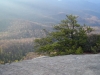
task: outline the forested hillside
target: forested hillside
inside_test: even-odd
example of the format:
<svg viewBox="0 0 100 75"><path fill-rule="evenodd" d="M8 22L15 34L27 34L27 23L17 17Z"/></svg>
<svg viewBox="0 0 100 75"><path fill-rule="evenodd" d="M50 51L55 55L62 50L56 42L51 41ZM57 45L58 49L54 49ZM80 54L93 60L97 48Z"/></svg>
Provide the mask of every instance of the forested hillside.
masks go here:
<svg viewBox="0 0 100 75"><path fill-rule="evenodd" d="M0 38L1 40L6 39L16 39L29 38L37 38L45 36L43 29L47 29L50 30L53 24L52 23L50 24L49 22L49 25L43 24L36 22L24 20L13 20L8 23L10 24L9 27L6 26L5 30L1 32L0 33Z"/></svg>
<svg viewBox="0 0 100 75"><path fill-rule="evenodd" d="M47 29L51 31L52 25L54 24L50 23L52 24L47 26L44 24L43 24L35 22L25 20L21 20L15 19L17 20L11 20L7 22L5 22L9 24L9 26L6 26L6 24L4 23L1 24L5 24L5 25L4 29L2 31L1 29L0 36L0 63L4 64L5 63L10 63L14 61L18 61L23 59L24 57L25 56L26 56L28 52L32 52L34 51L33 46L33 40L36 38L45 37L46 35L44 30L42 29Z"/></svg>

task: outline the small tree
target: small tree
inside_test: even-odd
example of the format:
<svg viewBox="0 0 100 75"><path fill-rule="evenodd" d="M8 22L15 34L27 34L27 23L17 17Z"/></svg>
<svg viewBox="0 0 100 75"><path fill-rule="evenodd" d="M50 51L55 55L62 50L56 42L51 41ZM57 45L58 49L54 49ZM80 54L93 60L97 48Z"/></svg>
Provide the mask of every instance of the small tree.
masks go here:
<svg viewBox="0 0 100 75"><path fill-rule="evenodd" d="M85 51L85 48L84 48L87 41L88 35L92 30L92 28L88 27L85 25L81 26L83 25L78 24L76 19L78 18L77 16L69 15L68 15L66 19L61 21L62 22L58 25L54 26L54 31L51 32L51 34L50 32L48 36L44 38L38 39L35 40L35 46L34 46L37 52L43 53L47 52L45 53L52 54L50 53L55 52L55 55L70 54L75 53L79 53L79 50L81 54L82 53Z"/></svg>

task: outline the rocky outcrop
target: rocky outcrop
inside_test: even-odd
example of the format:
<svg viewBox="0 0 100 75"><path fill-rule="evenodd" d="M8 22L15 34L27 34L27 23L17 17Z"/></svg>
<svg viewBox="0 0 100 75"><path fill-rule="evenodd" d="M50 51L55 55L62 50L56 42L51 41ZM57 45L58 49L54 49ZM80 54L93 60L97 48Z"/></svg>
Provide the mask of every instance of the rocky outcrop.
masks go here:
<svg viewBox="0 0 100 75"><path fill-rule="evenodd" d="M8 64L2 65L0 65L0 75L100 75L100 54L91 55L93 54L89 55L70 55L62 56L50 57L44 56L32 59L33 60L26 60L15 63Z"/></svg>

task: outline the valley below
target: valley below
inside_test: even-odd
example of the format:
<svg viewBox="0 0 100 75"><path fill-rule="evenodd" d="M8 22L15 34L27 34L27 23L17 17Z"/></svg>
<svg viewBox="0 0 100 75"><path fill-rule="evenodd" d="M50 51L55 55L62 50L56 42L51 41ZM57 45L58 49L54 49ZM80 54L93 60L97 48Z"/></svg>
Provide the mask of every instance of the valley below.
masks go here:
<svg viewBox="0 0 100 75"><path fill-rule="evenodd" d="M13 61L24 59L22 58L27 55L28 52L34 52L34 47L33 49L34 41L33 43L34 39L44 37L46 36L45 31L42 29L47 29L51 31L51 29L53 25L49 23L49 25L42 24L37 22L34 22L26 20L18 19L13 19L15 20L11 20L7 21L8 25L9 25L8 27L6 26L4 28L0 33L0 46L1 60L5 61L6 59L6 62L12 62L7 59L11 59ZM5 26L6 24L6 20L4 24ZM1 61L0 63L5 63Z"/></svg>

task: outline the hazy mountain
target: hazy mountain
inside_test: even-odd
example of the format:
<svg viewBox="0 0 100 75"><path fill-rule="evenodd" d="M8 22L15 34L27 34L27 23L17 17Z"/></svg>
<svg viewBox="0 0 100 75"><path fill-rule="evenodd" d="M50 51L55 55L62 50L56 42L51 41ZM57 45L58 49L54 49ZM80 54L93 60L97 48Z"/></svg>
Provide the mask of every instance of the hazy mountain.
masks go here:
<svg viewBox="0 0 100 75"><path fill-rule="evenodd" d="M30 38L39 38L45 36L45 32L42 30L45 29L50 30L52 26L48 26L44 24L39 23L26 20L23 20L19 19L17 20L16 18L15 20L11 20L10 23L8 22L10 24L8 28L7 25L4 31L1 31L0 36L0 40L5 39L17 39Z"/></svg>
<svg viewBox="0 0 100 75"><path fill-rule="evenodd" d="M96 0L97 1L91 0L2 0L0 3L0 31L3 31L0 34L3 34L0 36L1 40L3 38L11 38L11 37L15 38L17 36L19 38L24 37L22 38L31 37L35 37L37 36L35 30L37 30L39 34L41 31L41 30L45 28L43 25L47 25L48 27L56 24L60 22L60 20L65 19L65 15L71 14L80 16L79 17L79 19L78 19L80 23L95 26L99 26L100 24L100 10L99 12L100 4L99 6L100 1Z"/></svg>

